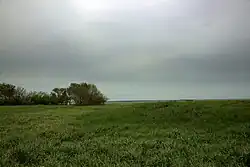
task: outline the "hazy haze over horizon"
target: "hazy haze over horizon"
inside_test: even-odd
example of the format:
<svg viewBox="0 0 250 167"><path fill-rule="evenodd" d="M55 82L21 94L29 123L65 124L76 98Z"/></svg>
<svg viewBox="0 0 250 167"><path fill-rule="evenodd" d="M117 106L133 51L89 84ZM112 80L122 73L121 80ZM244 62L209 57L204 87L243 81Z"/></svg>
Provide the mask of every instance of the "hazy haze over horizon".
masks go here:
<svg viewBox="0 0 250 167"><path fill-rule="evenodd" d="M110 99L170 99L193 98L250 98L250 0L87 0L0 0L0 81L19 85L31 90L51 91L55 87L66 86L72 82L80 82L85 81L96 84Z"/></svg>

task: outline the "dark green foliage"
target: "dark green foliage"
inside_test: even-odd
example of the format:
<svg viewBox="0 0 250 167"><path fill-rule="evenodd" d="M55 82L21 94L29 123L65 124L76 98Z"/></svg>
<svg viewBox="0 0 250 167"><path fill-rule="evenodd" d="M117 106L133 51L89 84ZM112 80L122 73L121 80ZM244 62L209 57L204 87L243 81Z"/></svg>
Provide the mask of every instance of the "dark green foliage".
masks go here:
<svg viewBox="0 0 250 167"><path fill-rule="evenodd" d="M14 97L15 93L15 86L10 84L3 83L1 84L0 85L0 104L4 104L9 105L13 104L15 101Z"/></svg>
<svg viewBox="0 0 250 167"><path fill-rule="evenodd" d="M89 105L104 104L107 100L107 98L97 89L96 85L92 84L89 84L85 82L83 83L78 84L76 83L71 83L71 84L67 90L68 90L68 93L70 96L74 101L77 105Z"/></svg>
<svg viewBox="0 0 250 167"><path fill-rule="evenodd" d="M54 104L58 104L63 105L68 104L70 99L67 93L67 88L54 88L51 93L51 97L53 100L52 99L53 103Z"/></svg>
<svg viewBox="0 0 250 167"><path fill-rule="evenodd" d="M0 83L0 105L64 105L73 104L71 103L78 105L91 105L104 104L107 100L107 99L97 88L94 84L82 83L80 84L72 83L69 88L54 88L50 94L43 92L27 92L24 88L20 87L17 87L14 85L4 83Z"/></svg>
<svg viewBox="0 0 250 167"><path fill-rule="evenodd" d="M111 166L123 166L136 167L140 166L193 167L220 167L224 166L233 167L248 167L250 163L250 105L249 101L192 101L188 102L182 102L123 104L110 104L103 106L22 106L0 107L0 166Z"/></svg>

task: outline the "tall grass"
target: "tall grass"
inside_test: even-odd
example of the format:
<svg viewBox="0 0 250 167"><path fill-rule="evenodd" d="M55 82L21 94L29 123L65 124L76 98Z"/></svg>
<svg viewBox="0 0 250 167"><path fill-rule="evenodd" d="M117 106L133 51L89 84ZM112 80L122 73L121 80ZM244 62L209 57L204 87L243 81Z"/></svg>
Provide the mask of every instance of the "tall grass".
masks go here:
<svg viewBox="0 0 250 167"><path fill-rule="evenodd" d="M249 101L189 101L187 102L137 103L123 104L111 104L103 106L74 107L60 106L44 106L0 107L0 166L116 166L169 166L173 167L192 166L208 166L212 167L223 166L239 167L250 166L250 105Z"/></svg>

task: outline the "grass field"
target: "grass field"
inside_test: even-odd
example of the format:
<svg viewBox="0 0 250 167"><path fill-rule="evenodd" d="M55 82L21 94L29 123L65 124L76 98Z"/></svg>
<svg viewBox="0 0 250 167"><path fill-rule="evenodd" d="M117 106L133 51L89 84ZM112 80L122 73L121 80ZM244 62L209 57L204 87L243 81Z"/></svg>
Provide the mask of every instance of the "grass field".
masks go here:
<svg viewBox="0 0 250 167"><path fill-rule="evenodd" d="M153 104L149 103L144 103L110 104L103 106L80 107L72 106L18 106L0 107L0 166L6 167L11 166L49 166L53 167L58 166L125 166L133 167L136 166L155 166L188 167L192 166L199 167L217 167L224 166L237 167L250 166L250 101L189 101L187 102L169 102Z"/></svg>

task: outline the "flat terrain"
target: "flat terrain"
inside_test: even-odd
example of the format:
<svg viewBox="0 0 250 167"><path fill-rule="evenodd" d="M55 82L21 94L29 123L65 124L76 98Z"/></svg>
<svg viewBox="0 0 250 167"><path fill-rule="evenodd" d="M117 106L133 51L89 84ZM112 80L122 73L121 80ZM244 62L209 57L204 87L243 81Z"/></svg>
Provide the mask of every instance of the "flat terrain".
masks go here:
<svg viewBox="0 0 250 167"><path fill-rule="evenodd" d="M0 107L0 166L6 167L11 166L49 166L53 167L58 166L127 166L131 167L138 166L155 166L188 167L192 166L199 167L219 167L224 166L237 167L250 166L250 101L190 101L186 102L138 103L130 103L110 104L103 106L90 106L86 107L66 106L18 106Z"/></svg>

